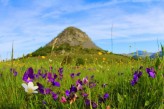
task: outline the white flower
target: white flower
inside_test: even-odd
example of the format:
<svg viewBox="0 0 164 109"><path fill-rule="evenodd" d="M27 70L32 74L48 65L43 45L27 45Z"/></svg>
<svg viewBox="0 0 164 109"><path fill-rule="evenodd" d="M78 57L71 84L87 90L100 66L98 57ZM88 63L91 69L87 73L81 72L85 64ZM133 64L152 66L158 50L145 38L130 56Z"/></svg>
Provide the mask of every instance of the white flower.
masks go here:
<svg viewBox="0 0 164 109"><path fill-rule="evenodd" d="M28 85L24 83L21 85L25 88L25 92L29 93L27 94L37 93L39 92L34 90L38 89L38 86L34 86L33 82L29 82Z"/></svg>
<svg viewBox="0 0 164 109"><path fill-rule="evenodd" d="M49 58L49 62L52 62L51 58L50 60Z"/></svg>

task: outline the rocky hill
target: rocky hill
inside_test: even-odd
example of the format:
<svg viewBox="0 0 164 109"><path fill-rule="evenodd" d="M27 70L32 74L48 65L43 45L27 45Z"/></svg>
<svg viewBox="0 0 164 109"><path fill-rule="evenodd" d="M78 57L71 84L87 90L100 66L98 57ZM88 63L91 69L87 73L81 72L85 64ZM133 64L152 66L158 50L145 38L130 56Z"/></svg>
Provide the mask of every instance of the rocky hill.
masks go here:
<svg viewBox="0 0 164 109"><path fill-rule="evenodd" d="M69 44L71 46L81 46L83 48L88 48L101 49L95 45L91 40L87 34L79 29L74 27L69 27L65 29L60 33L60 34L49 43L45 46L59 46L65 44Z"/></svg>
<svg viewBox="0 0 164 109"><path fill-rule="evenodd" d="M60 33L60 34L47 44L43 47L41 47L32 53L33 56L38 56L47 55L47 53L60 53L69 52L76 53L74 52L79 53L94 53L98 51L103 51L102 49L95 45L86 33L79 29L74 27L69 27L65 29Z"/></svg>

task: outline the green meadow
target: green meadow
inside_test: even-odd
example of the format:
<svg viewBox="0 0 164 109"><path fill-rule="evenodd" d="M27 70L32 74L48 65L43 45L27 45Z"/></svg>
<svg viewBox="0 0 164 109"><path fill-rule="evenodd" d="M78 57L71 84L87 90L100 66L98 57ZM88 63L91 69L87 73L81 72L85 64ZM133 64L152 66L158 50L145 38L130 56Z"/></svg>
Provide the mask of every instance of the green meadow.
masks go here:
<svg viewBox="0 0 164 109"><path fill-rule="evenodd" d="M134 59L126 56L111 54L113 53L101 52L103 53L81 54L69 54L69 56L65 54L56 55L38 56L36 57L30 56L19 59L4 62L0 62L0 108L3 109L97 109L159 109L163 109L164 93L163 83L164 75L164 59L159 57L155 59L146 58L144 59ZM22 82L28 84L22 79L24 74L31 66L34 74L38 74L39 70L43 74L51 73L52 75L57 75L56 82L60 83L60 86L56 86L49 82L47 76L43 77L43 75L38 76L33 79L34 86L37 86L37 82L38 83L42 84L45 90L47 88L51 90L49 93L42 93L36 88L37 93L28 94L22 86ZM133 86L131 82L134 78L134 72L142 72L142 74ZM154 76L156 77L151 77L146 70L146 68L154 68ZM78 88L77 81L79 80L84 82L81 85L81 90L77 89ZM60 74L59 68L63 68L62 78L63 79L59 78ZM71 85L78 91L71 92ZM70 91L70 95L66 95L66 90ZM83 80L85 77L87 80L85 83ZM54 99L53 93L57 94ZM66 99L62 102L62 97ZM81 75L76 75L78 73ZM54 76L51 78L55 78Z"/></svg>

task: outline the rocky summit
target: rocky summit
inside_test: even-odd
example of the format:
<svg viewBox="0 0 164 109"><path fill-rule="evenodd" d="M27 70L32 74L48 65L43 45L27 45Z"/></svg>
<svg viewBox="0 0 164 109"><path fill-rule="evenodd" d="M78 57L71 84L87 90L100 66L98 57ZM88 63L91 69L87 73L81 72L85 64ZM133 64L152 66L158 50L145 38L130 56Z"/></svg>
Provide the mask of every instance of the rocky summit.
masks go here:
<svg viewBox="0 0 164 109"><path fill-rule="evenodd" d="M95 45L86 33L79 29L75 27L68 27L62 31L59 35L46 45L47 46L59 46L65 44L69 44L71 46L81 46L82 48L86 48L101 49Z"/></svg>

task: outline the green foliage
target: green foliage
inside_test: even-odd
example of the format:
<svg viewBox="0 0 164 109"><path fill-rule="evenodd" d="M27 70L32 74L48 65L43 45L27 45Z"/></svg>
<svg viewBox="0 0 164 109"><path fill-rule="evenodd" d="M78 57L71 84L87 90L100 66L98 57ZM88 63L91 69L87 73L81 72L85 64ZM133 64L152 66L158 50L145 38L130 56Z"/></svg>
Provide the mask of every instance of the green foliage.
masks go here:
<svg viewBox="0 0 164 109"><path fill-rule="evenodd" d="M103 53L100 57L95 51L95 54L88 54L78 53L65 56L66 55L52 55L52 61L49 65L49 60L50 56L48 54L45 59L38 58L34 57L30 57L18 60L13 60L13 66L19 74L15 78L9 70L11 66L11 61L7 62L2 62L0 65L0 74L2 73L2 76L0 75L0 108L5 109L12 108L19 109L26 109L27 104L27 100L25 98L27 94L21 85L23 82L22 77L27 68L33 67L35 75L38 71L38 69L41 69L41 73L45 73L49 72L49 67L52 66L54 70L51 72L58 74L58 69L62 67L64 68L63 77L62 81L56 79L56 81L60 82L61 86L60 88L53 86L52 88L51 84L52 83L48 84L47 80L40 77L34 80L34 85L39 82L46 88L51 88L53 92L58 93L59 97L55 102L51 95L43 95L39 93L31 95L31 98L29 102L29 109L39 109L43 108L48 109L56 108L54 109L65 109L69 108L74 109L86 109L84 100L81 96L81 91L77 92L78 99L70 105L70 103L61 103L60 101L62 96L65 96L65 90L69 89L72 84L75 84L78 79L82 80L86 75L89 79L94 74L94 82L96 82L96 86L92 88L84 87L84 92L88 94L88 98L97 103L98 103L98 96L107 93L109 93L109 97L105 103L99 104L97 109L105 109L109 105L113 109L162 109L163 105L162 101L163 99L163 73L164 65L163 67L164 60L159 58L160 63L162 64L160 69L155 69L156 73L156 77L154 78L149 77L145 69L149 67L153 67L154 68L159 65L157 59L140 60L136 61L127 57L119 55L111 54L107 54ZM132 80L134 71L131 69L138 69L140 65L143 66L143 75L139 78L138 82L135 86L131 86L130 81ZM81 72L81 75L76 77L72 79L69 74L74 73ZM61 60L64 63L68 63L69 58L73 61L68 65L64 64L61 67ZM83 63L84 65L79 67L75 67L76 63ZM108 84L103 89L102 84ZM102 58L107 58L103 63ZM93 59L93 64L88 62ZM43 99L47 104L42 103ZM118 72L123 72L119 75ZM84 64L86 58L87 62ZM75 58L75 64L74 62Z"/></svg>
<svg viewBox="0 0 164 109"><path fill-rule="evenodd" d="M69 55L68 55L64 57L61 63L62 66L65 65L71 64L72 62L72 57Z"/></svg>
<svg viewBox="0 0 164 109"><path fill-rule="evenodd" d="M48 46L44 46L46 47L40 47L39 49L32 53L32 56L46 56L48 54L46 53L51 53L52 47Z"/></svg>
<svg viewBox="0 0 164 109"><path fill-rule="evenodd" d="M77 58L76 62L76 66L84 65L85 63L84 59L82 58Z"/></svg>
<svg viewBox="0 0 164 109"><path fill-rule="evenodd" d="M164 56L164 47L161 43L162 55L162 59Z"/></svg>

